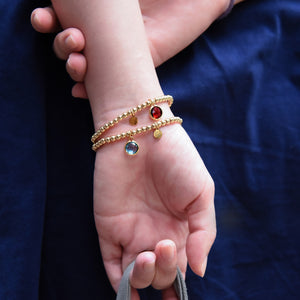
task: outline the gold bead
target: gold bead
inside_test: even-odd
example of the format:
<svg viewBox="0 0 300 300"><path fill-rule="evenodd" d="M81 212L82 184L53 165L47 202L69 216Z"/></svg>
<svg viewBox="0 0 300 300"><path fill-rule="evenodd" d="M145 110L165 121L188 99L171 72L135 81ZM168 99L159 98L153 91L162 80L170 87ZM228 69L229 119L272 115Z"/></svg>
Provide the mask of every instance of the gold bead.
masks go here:
<svg viewBox="0 0 300 300"><path fill-rule="evenodd" d="M122 138L125 138L126 137L126 133L123 132L121 135Z"/></svg>
<svg viewBox="0 0 300 300"><path fill-rule="evenodd" d="M121 135L119 133L116 137L117 140L120 140L121 139Z"/></svg>

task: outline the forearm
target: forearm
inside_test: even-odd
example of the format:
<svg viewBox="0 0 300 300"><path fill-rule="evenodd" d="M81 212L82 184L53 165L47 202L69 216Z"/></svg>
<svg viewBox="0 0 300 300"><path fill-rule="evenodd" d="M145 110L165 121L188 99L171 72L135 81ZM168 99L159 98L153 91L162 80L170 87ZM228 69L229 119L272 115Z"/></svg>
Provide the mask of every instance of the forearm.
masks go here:
<svg viewBox="0 0 300 300"><path fill-rule="evenodd" d="M148 98L162 94L148 46L138 1L134 0L129 1L121 0L54 0L52 1L63 27L75 27L80 29L84 33L86 40L86 46L85 53L88 63L88 69L85 82L92 109L95 126L99 126L110 113L114 111L114 115L118 112L127 109L143 102Z"/></svg>

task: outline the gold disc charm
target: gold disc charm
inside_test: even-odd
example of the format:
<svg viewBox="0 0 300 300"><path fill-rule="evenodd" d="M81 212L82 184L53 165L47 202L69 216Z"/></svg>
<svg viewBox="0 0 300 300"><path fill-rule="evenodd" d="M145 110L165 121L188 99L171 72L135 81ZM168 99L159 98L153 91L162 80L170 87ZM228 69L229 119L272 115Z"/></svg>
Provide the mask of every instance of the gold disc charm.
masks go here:
<svg viewBox="0 0 300 300"><path fill-rule="evenodd" d="M138 121L137 117L133 115L129 120L130 125L134 125L132 126L137 125Z"/></svg>
<svg viewBox="0 0 300 300"><path fill-rule="evenodd" d="M162 137L162 133L160 129L156 129L153 134L154 138L159 139Z"/></svg>

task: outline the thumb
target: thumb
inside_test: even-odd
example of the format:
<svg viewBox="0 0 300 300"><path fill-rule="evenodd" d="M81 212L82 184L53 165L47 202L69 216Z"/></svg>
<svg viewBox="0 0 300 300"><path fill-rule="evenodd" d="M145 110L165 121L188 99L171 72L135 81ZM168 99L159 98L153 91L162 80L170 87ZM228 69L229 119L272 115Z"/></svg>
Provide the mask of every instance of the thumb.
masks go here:
<svg viewBox="0 0 300 300"><path fill-rule="evenodd" d="M188 212L189 235L187 240L186 251L189 264L194 273L202 277L203 277L205 273L208 255L216 236L216 227L214 203L214 184L209 174L208 175L201 193L200 194L189 207Z"/></svg>

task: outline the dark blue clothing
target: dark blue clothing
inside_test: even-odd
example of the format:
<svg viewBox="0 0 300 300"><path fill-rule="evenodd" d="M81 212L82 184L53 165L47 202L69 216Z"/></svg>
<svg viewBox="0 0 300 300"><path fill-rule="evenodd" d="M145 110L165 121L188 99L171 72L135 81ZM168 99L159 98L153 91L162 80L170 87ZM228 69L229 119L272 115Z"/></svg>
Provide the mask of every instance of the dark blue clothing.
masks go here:
<svg viewBox="0 0 300 300"><path fill-rule="evenodd" d="M298 240L300 224L300 6L299 0L249 0L234 8L229 17L217 22L190 46L157 70L165 93L175 96L174 113L184 118L183 125L192 138L217 185L215 201L217 215L218 235L210 255L206 276L203 280L188 270L187 281L190 300L251 299L300 299L300 249ZM101 260L92 211L92 182L94 154L90 149L90 136L93 132L91 113L87 102L73 99L70 94L72 84L64 70L64 64L55 58L51 49L52 36L43 36L34 32L29 23L30 11L37 6L42 6L47 1L14 0L10 1L0 0L0 254L0 299L35 300L78 299L114 299L114 294L108 283Z"/></svg>

